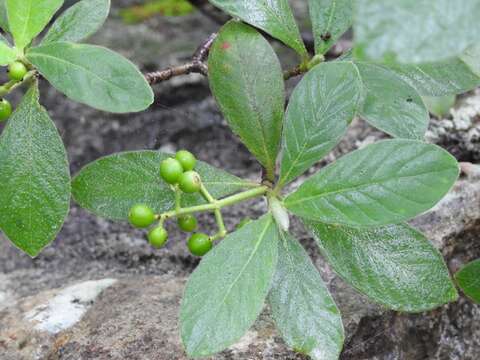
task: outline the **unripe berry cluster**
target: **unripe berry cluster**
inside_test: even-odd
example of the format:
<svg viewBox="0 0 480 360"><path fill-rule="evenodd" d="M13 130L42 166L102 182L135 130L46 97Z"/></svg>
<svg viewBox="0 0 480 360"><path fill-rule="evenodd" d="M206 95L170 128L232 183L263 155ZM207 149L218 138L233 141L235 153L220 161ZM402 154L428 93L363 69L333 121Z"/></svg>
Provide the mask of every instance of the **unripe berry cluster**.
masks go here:
<svg viewBox="0 0 480 360"><path fill-rule="evenodd" d="M160 176L166 183L179 188L182 192L190 194L200 191L201 187L201 178L194 170L197 160L193 154L185 150L181 150L176 153L174 158L169 158L162 161L160 165ZM129 213L129 220L132 225L138 228L148 228L159 218L149 206L143 204L139 204L132 207ZM203 256L212 248L213 244L211 237L202 233L194 233L187 242L187 246L192 254L198 256ZM154 227L149 231L148 236L149 243L156 248L161 248L166 244L168 237L168 231L164 228L162 219L160 219L160 224ZM195 217L189 214L178 217L177 222L180 229L186 232L194 232L198 225Z"/></svg>
<svg viewBox="0 0 480 360"><path fill-rule="evenodd" d="M28 71L28 70L24 63L20 61L15 61L8 65L8 78L14 82L21 82L25 77ZM12 112L12 106L8 100L4 99L0 99L0 122L4 122L11 116ZM2 90L4 90L7 88L5 86L1 86Z"/></svg>
<svg viewBox="0 0 480 360"><path fill-rule="evenodd" d="M181 150L176 153L174 158L169 158L163 161L160 166L160 175L164 181L171 185L177 185L184 193L194 193L199 191L201 186L201 180L199 175L194 170L197 160L193 154L185 150Z"/></svg>

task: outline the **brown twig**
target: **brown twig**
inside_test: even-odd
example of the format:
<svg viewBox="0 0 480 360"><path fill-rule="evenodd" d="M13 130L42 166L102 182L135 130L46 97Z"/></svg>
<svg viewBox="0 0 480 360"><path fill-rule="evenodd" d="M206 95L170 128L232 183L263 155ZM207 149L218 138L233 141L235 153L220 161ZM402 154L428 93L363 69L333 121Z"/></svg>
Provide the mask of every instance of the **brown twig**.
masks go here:
<svg viewBox="0 0 480 360"><path fill-rule="evenodd" d="M203 62L207 60L210 49L212 45L218 34L217 33L213 33L197 48L192 57L193 61L198 61Z"/></svg>
<svg viewBox="0 0 480 360"><path fill-rule="evenodd" d="M207 76L207 68L204 62L208 56L208 52L217 34L212 34L197 50L192 58L192 62L176 67L171 68L155 73L147 74L147 78L151 84L157 83L161 81L167 80L175 76L187 74L194 72ZM190 3L198 9L201 13L221 25L227 22L232 17L212 5L206 0L189 0ZM351 40L343 39L336 44L325 54L326 58L331 59L339 57L351 47ZM286 80L304 74L308 69L299 65L284 72L284 79ZM313 34L309 32L303 32L301 35L309 53L313 54L314 50L314 41ZM279 41L260 30L265 36L275 41Z"/></svg>
<svg viewBox="0 0 480 360"><path fill-rule="evenodd" d="M206 62L211 47L218 34L213 32L196 50L192 56L192 60L184 64L172 67L159 71L148 73L145 76L150 85L165 81L177 76L186 75L193 73L198 73L208 77L208 67L205 62ZM351 47L351 40L341 40L325 55L330 59L335 58L340 56ZM284 79L286 80L304 74L307 70L304 66L298 65L297 66L284 72Z"/></svg>
<svg viewBox="0 0 480 360"><path fill-rule="evenodd" d="M162 70L145 74L145 77L151 86L160 82L168 80L174 77L194 73L198 73L207 76L208 74L208 66L204 63L207 59L209 51L218 33L213 33L197 48L192 57L191 61L184 64L172 67Z"/></svg>
<svg viewBox="0 0 480 360"><path fill-rule="evenodd" d="M206 65L202 63L196 62L191 62L177 66L172 67L159 71L146 74L145 77L150 85L153 85L163 81L165 81L177 76L190 74L193 73L199 73L206 76L207 72Z"/></svg>
<svg viewBox="0 0 480 360"><path fill-rule="evenodd" d="M205 62L208 57L209 51L217 35L216 33L212 33L202 45L197 48L192 57L192 60L184 64L173 66L159 71L151 72L144 75L150 85L153 85L170 79L177 76L187 75L193 73L198 73L208 77L208 67ZM286 80L300 75L306 72L305 68L299 65L284 72L284 79Z"/></svg>

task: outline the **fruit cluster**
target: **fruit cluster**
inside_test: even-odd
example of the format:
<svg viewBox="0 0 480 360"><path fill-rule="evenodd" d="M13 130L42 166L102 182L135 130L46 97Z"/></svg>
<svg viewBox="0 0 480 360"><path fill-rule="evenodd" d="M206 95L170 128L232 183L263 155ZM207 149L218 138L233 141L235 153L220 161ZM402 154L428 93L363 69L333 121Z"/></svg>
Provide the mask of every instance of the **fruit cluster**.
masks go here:
<svg viewBox="0 0 480 360"><path fill-rule="evenodd" d="M11 82L22 82L28 71L28 70L24 63L19 61L15 61L8 66L8 75ZM12 107L9 101L5 99L0 99L0 122L6 121L10 116L12 112Z"/></svg>
<svg viewBox="0 0 480 360"><path fill-rule="evenodd" d="M161 162L160 167L160 176L166 183L170 184L175 192L181 192L189 194L195 193L200 191L202 187L200 175L194 170L197 161L194 155L188 151L181 150L176 153L174 158L169 158ZM148 234L149 243L156 248L161 248L166 244L168 237L168 233L162 223L166 220L161 215L157 215L148 205L139 204L132 207L129 213L129 220L132 225L138 228L145 228L150 227L157 219L160 223L151 229ZM211 237L203 233L193 233L186 244L193 255L199 256L203 256L212 248L213 244ZM192 215L188 214L177 217L177 223L180 229L186 232L194 232L197 228L197 219Z"/></svg>

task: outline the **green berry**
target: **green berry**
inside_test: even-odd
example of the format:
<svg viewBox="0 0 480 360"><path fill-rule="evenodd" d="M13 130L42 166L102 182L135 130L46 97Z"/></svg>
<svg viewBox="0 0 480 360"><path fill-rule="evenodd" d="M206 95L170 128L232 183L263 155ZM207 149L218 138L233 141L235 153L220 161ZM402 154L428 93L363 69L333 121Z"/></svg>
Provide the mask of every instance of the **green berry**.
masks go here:
<svg viewBox="0 0 480 360"><path fill-rule="evenodd" d="M185 171L189 171L194 169L197 161L194 155L190 152L186 150L181 150L176 153L175 157L181 164L184 170Z"/></svg>
<svg viewBox="0 0 480 360"><path fill-rule="evenodd" d="M11 80L18 81L22 81L28 71L26 67L23 63L19 61L14 61L16 62L11 63L8 68L8 75Z"/></svg>
<svg viewBox="0 0 480 360"><path fill-rule="evenodd" d="M186 216L179 217L178 220L178 224L181 230L182 230L186 232L190 232L194 231L197 227L197 221L195 217L191 215L184 215Z"/></svg>
<svg viewBox="0 0 480 360"><path fill-rule="evenodd" d="M164 246L167 241L168 237L168 232L161 226L160 226L153 228L148 234L148 238L149 242L152 246L156 248L160 248Z"/></svg>
<svg viewBox="0 0 480 360"><path fill-rule="evenodd" d="M209 236L205 234L201 233L195 233L189 239L187 244L190 251L193 255L198 256L202 256L209 252L211 249L213 245L211 240Z"/></svg>
<svg viewBox="0 0 480 360"><path fill-rule="evenodd" d="M130 223L134 226L138 228L145 228L151 225L155 220L155 215L152 209L145 205L136 205L131 208L128 216Z"/></svg>
<svg viewBox="0 0 480 360"><path fill-rule="evenodd" d="M3 100L0 100L0 122L2 122L8 119L10 116L12 112L12 107L10 103L10 102L5 99L1 99Z"/></svg>
<svg viewBox="0 0 480 360"><path fill-rule="evenodd" d="M177 159L169 158L161 162L160 169L160 174L163 180L170 184L176 184L183 173L184 172L183 168L181 164Z"/></svg>
<svg viewBox="0 0 480 360"><path fill-rule="evenodd" d="M201 180L199 174L194 171L187 171L182 174L179 179L179 186L182 191L186 193L194 193L199 191L201 186Z"/></svg>

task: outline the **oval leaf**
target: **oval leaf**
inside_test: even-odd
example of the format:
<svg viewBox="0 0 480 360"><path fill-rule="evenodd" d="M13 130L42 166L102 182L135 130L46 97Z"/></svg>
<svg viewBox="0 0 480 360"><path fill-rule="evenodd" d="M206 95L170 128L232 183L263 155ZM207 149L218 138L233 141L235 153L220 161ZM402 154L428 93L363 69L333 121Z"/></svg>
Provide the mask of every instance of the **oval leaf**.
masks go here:
<svg viewBox="0 0 480 360"><path fill-rule="evenodd" d="M480 46L475 46L460 56L441 61L415 65L416 64L389 64L387 67L395 72L418 91L421 95L430 96L439 96L451 94L460 94L473 89L480 85L480 71L476 71L480 66L480 56L473 57L467 54L474 54L480 50Z"/></svg>
<svg viewBox="0 0 480 360"><path fill-rule="evenodd" d="M224 349L238 341L253 324L263 308L264 302L270 288L277 264L278 231L271 216L267 215L260 219L249 223L227 237L206 256L189 279L182 302L180 312L181 336L188 355L194 357L202 357L211 355Z"/></svg>
<svg viewBox="0 0 480 360"><path fill-rule="evenodd" d="M308 0L309 6L310 16L312 23L315 45L315 54L325 54L351 26L353 21L353 0Z"/></svg>
<svg viewBox="0 0 480 360"><path fill-rule="evenodd" d="M401 222L410 219L434 206L449 190L457 179L459 172L458 162L449 153L437 146L416 141L396 139L397 140L384 140L355 151L341 158L320 171L309 179L295 192L285 200L286 207L295 214L303 218L330 223L357 226L375 226Z"/></svg>
<svg viewBox="0 0 480 360"><path fill-rule="evenodd" d="M64 41L77 42L86 38L93 34L102 26L108 15L110 8L110 0L82 0L69 8L58 18L50 28L42 43L43 44L54 42Z"/></svg>
<svg viewBox="0 0 480 360"><path fill-rule="evenodd" d="M279 244L277 269L268 299L276 325L288 346L298 352L308 355L314 360L337 359L343 346L344 334L342 321L340 313L314 265L300 244L289 235L282 235Z"/></svg>
<svg viewBox="0 0 480 360"><path fill-rule="evenodd" d="M422 99L415 89L391 71L377 65L360 62L356 63L363 83L365 87L366 97L360 115L372 125L377 128L395 137L411 139L423 139L425 133L428 127L429 119L428 112L424 104Z"/></svg>
<svg viewBox="0 0 480 360"><path fill-rule="evenodd" d="M288 105L283 133L282 154L280 183L284 184L294 179L327 154L339 141L346 131L348 124L352 121L361 102L362 84L354 67L351 63L335 62L329 62L318 65L308 72L293 92Z"/></svg>
<svg viewBox="0 0 480 360"><path fill-rule="evenodd" d="M406 225L392 225L384 227L364 229L311 222L307 222L319 246L322 253L333 268L346 282L371 299L393 310L411 312L419 312L429 310L457 299L458 295L449 276L448 270L440 253L421 233Z"/></svg>
<svg viewBox="0 0 480 360"><path fill-rule="evenodd" d="M44 28L62 5L64 0L6 0L6 6L10 31L12 34L17 48L22 49L26 47Z"/></svg>
<svg viewBox="0 0 480 360"><path fill-rule="evenodd" d="M160 162L170 156L156 151L135 151L114 154L97 160L84 167L74 179L72 184L73 196L77 203L95 214L109 219L126 220L131 207L136 204L147 204L158 213L170 210L174 204L174 194L170 187L160 177L159 172ZM252 185L252 184L202 162L198 162L196 168L205 186L214 197L219 198L227 195ZM183 205L190 205L202 203L201 197L197 195L183 195Z"/></svg>
<svg viewBox="0 0 480 360"><path fill-rule="evenodd" d="M15 112L9 120L0 138L0 182L2 186L0 193L0 227L8 238L18 247L31 256L35 256L47 245L53 240L62 226L69 209L70 191L70 181L69 168L65 149L55 126L44 109L38 102L39 97L38 88L34 84L25 96Z"/></svg>
<svg viewBox="0 0 480 360"><path fill-rule="evenodd" d="M308 56L304 43L301 38L299 30L288 2L288 0L210 0L211 3L226 12L266 32L273 37L278 39L295 50L298 53L303 56Z"/></svg>
<svg viewBox="0 0 480 360"><path fill-rule="evenodd" d="M212 47L209 58L209 78L212 91L226 119L233 130L240 138L272 177L274 172L281 134L283 113L285 98L283 76L279 61L269 43L255 30L249 26L232 20L224 26Z"/></svg>
<svg viewBox="0 0 480 360"><path fill-rule="evenodd" d="M32 62L39 71L55 88L74 100L91 106L98 109L115 113L136 112L147 108L153 103L153 92L144 77L130 61L116 53L101 47L83 44L74 44L66 42L58 42L31 49L27 54L28 60Z"/></svg>
<svg viewBox="0 0 480 360"><path fill-rule="evenodd" d="M356 0L356 9L354 29L355 36L356 54L369 59L394 59L402 63L419 63L442 60L459 54L480 39L480 24L478 20L480 13L480 2L476 0L437 0L433 2L429 0L399 0L395 1L387 0Z"/></svg>
<svg viewBox="0 0 480 360"><path fill-rule="evenodd" d="M455 278L459 286L463 290L464 294L474 301L480 304L480 259L473 261L468 264L455 274Z"/></svg>

